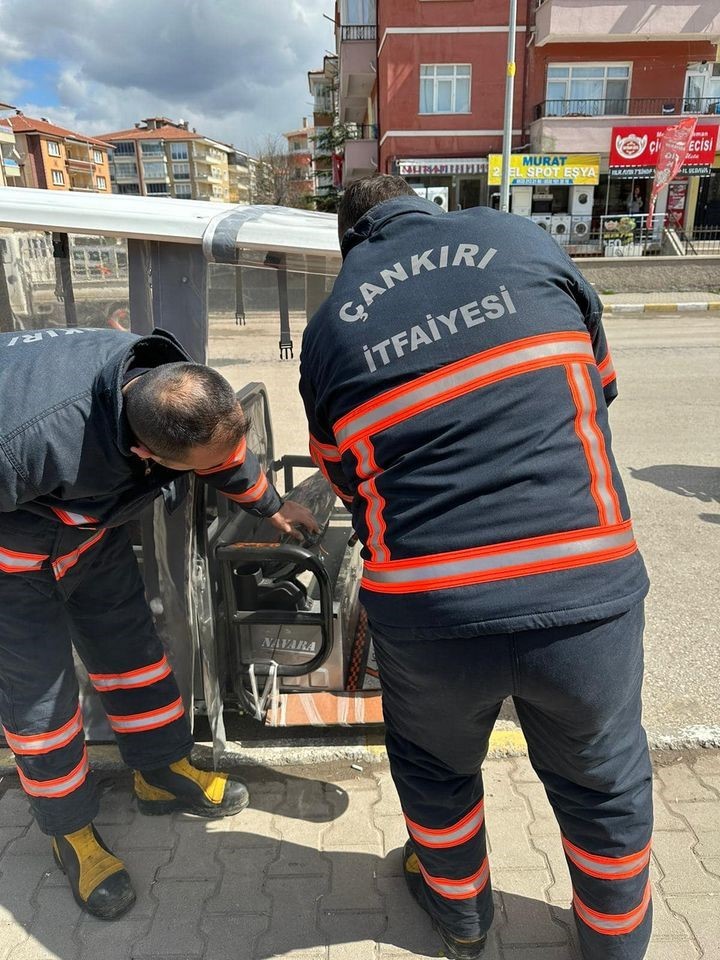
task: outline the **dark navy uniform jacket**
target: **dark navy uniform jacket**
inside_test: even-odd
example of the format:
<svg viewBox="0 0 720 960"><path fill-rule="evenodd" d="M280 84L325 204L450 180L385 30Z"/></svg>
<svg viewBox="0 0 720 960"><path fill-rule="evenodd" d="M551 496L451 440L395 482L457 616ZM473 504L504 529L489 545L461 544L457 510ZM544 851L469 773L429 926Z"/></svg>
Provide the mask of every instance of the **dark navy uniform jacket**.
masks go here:
<svg viewBox="0 0 720 960"><path fill-rule="evenodd" d="M17 529L27 529L27 517L31 514L73 527L102 531L130 520L184 474L151 462L145 465L129 448L135 443L123 410L122 387L129 370L190 359L172 335L160 330L145 338L120 332L75 328L49 330L0 334L0 570L13 573L35 570L48 558L24 551L17 538ZM202 478L249 510L268 517L280 509L281 501L243 440L227 462L210 471L198 471Z"/></svg>
<svg viewBox="0 0 720 960"><path fill-rule="evenodd" d="M377 205L343 238L344 263L332 293L308 325L303 341L300 386L309 422L311 454L349 508L365 551L362 597L372 623L389 637L468 636L577 623L618 615L645 597L649 582L634 537L625 492L612 454L607 409L618 389L601 321L602 304L558 244L529 220L480 207L447 214L425 199L404 197Z"/></svg>

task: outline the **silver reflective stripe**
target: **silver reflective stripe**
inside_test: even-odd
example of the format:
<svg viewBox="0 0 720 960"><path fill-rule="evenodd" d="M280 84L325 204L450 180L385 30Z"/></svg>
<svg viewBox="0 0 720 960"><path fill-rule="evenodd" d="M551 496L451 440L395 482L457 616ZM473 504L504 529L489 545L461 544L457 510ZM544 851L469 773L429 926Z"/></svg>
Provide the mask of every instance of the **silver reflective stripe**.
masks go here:
<svg viewBox="0 0 720 960"><path fill-rule="evenodd" d="M596 858L589 854L585 854L563 838L563 845L566 855L580 870L591 875L600 875L606 879L625 878L635 875L640 872L648 865L650 858L650 847L633 856L618 858L613 862L605 862L613 858Z"/></svg>
<svg viewBox="0 0 720 960"><path fill-rule="evenodd" d="M591 910L575 895L573 899L573 905L579 918L593 929L610 934L619 934L629 932L640 924L646 913L651 899L651 889L650 884L648 880L641 903L637 907L625 914L620 915L602 914Z"/></svg>
<svg viewBox="0 0 720 960"><path fill-rule="evenodd" d="M30 780L19 769L20 779L25 792L33 796L50 798L66 795L79 787L85 780L89 771L89 762L86 748L84 749L82 760L74 770L66 777L47 782Z"/></svg>
<svg viewBox="0 0 720 960"><path fill-rule="evenodd" d="M143 670L133 671L127 674L115 676L105 676L89 674L94 687L99 691L107 691L115 689L131 689L135 687L149 685L155 681L164 678L170 671L170 666L165 657L161 661Z"/></svg>
<svg viewBox="0 0 720 960"><path fill-rule="evenodd" d="M6 569L10 568L8 572L25 571L40 569L44 560L48 559L48 555L36 555L38 556L20 554L13 552L11 553L0 548L0 568Z"/></svg>
<svg viewBox="0 0 720 960"><path fill-rule="evenodd" d="M381 569L373 569L373 563L369 561L365 563L364 582L371 584L420 584L442 578L502 571L516 566L537 564L558 560L569 560L597 552L617 549L634 544L634 534L630 525L624 530L580 536L563 541L546 543L536 546L508 546L507 550L497 552L497 547L493 547L493 552L482 552L487 548L480 548L476 554L463 557L458 554L432 557L432 562L421 565L407 565L407 561L390 561Z"/></svg>
<svg viewBox="0 0 720 960"><path fill-rule="evenodd" d="M459 845L465 842L476 834L482 826L484 821L484 813L482 801L469 816L457 826L448 828L444 830L427 830L408 820L408 828L414 839L426 847L446 847Z"/></svg>
<svg viewBox="0 0 720 960"><path fill-rule="evenodd" d="M478 355L476 362L458 368L458 364L454 363L445 375L431 379L421 378L417 385L383 401L366 413L352 417L341 426L334 429L335 437L340 447L355 435L372 433L384 420L424 401L433 400L437 403L443 402L443 395L451 391L468 392L474 388L475 381L488 375L505 371L510 373L514 367L530 361L566 357L576 359L580 355L587 357L588 362L595 362L589 337L581 340L569 339L523 346L501 354L483 359L483 354Z"/></svg>
<svg viewBox="0 0 720 960"><path fill-rule="evenodd" d="M489 864L486 857L480 869L474 876L459 880L450 880L443 878L435 878L428 874L420 864L422 874L428 886L440 895L450 899L465 899L475 896L480 893L487 883L489 876Z"/></svg>
<svg viewBox="0 0 720 960"><path fill-rule="evenodd" d="M599 427L593 418L596 408L595 397L585 375L585 368L580 364L575 363L568 366L568 375L574 384L579 400L579 428L587 444L587 450L591 475L598 480L594 486L594 492L604 511L600 516L600 523L617 523L622 521L617 501L613 495L612 480L603 437Z"/></svg>
<svg viewBox="0 0 720 960"><path fill-rule="evenodd" d="M15 735L4 728L5 738L13 752L20 755L50 752L69 743L83 728L80 710L79 706L74 716L67 724L57 730L34 737Z"/></svg>
<svg viewBox="0 0 720 960"><path fill-rule="evenodd" d="M80 556L102 538L105 534L107 530L102 530L86 541L70 553L56 559L52 565L54 573L56 579L60 579L71 568L79 561Z"/></svg>
<svg viewBox="0 0 720 960"><path fill-rule="evenodd" d="M182 701L179 697L175 702L166 708L145 714L133 715L126 717L108 715L113 730L117 732L138 732L148 729L153 729L171 722L183 716L184 712Z"/></svg>

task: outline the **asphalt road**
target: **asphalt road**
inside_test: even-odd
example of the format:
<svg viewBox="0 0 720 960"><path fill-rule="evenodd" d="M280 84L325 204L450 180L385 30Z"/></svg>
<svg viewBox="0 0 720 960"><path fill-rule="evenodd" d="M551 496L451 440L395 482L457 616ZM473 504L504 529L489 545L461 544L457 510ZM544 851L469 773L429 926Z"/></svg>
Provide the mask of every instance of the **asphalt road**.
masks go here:
<svg viewBox="0 0 720 960"><path fill-rule="evenodd" d="M635 521L636 533L651 576L652 590L647 605L645 710L646 724L653 743L720 741L720 315L654 315L609 317L605 324L618 375L620 393L611 410L615 454L623 474ZM269 389L277 452L305 453L305 426L297 391L297 360L281 362L277 359L278 321L267 318L250 320L247 327L237 328L230 320L214 323L210 358L238 387L249 380L263 380ZM302 330L300 317L293 322L297 358Z"/></svg>

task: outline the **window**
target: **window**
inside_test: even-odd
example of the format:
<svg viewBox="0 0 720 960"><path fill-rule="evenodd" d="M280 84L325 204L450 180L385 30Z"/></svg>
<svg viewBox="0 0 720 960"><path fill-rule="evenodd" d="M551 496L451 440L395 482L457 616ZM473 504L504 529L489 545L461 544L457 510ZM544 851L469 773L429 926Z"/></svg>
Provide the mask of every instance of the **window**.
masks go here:
<svg viewBox="0 0 720 960"><path fill-rule="evenodd" d="M152 141L148 142L142 142L140 146L143 156L164 156L164 148L162 143L158 141Z"/></svg>
<svg viewBox="0 0 720 960"><path fill-rule="evenodd" d="M95 164L102 164L104 161L104 156L102 152L98 150L93 150L93 160Z"/></svg>
<svg viewBox="0 0 720 960"><path fill-rule="evenodd" d="M134 156L136 151L134 142L131 141L127 142L119 142L114 144L114 156Z"/></svg>
<svg viewBox="0 0 720 960"><path fill-rule="evenodd" d="M548 65L546 92L546 116L582 115L587 116L612 115L626 115L628 111L628 96L630 72L630 64L584 65L580 64L564 65Z"/></svg>
<svg viewBox="0 0 720 960"><path fill-rule="evenodd" d="M105 176L97 176L96 181L97 179L97 186L98 190L107 190L107 182Z"/></svg>
<svg viewBox="0 0 720 960"><path fill-rule="evenodd" d="M57 157L61 157L61 152L59 143L55 141L47 141L47 150L49 155Z"/></svg>
<svg viewBox="0 0 720 960"><path fill-rule="evenodd" d="M188 144L184 142L171 144L171 156L173 160L187 160L189 157Z"/></svg>
<svg viewBox="0 0 720 960"><path fill-rule="evenodd" d="M158 162L152 161L143 163L143 174L146 179L163 179L167 177L167 168L165 162Z"/></svg>
<svg viewBox="0 0 720 960"><path fill-rule="evenodd" d="M169 195L169 188L167 184L161 183L148 183L146 185L147 195Z"/></svg>
<svg viewBox="0 0 720 960"><path fill-rule="evenodd" d="M180 163L173 163L172 167L173 173L173 178L176 180L190 180L190 166L189 162L185 163Z"/></svg>
<svg viewBox="0 0 720 960"><path fill-rule="evenodd" d="M54 185L60 186L64 185L64 175L62 171L58 170L52 170L52 181Z"/></svg>
<svg viewBox="0 0 720 960"><path fill-rule="evenodd" d="M114 172L116 179L137 178L138 174L137 166L135 162L127 161L122 161L113 163Z"/></svg>
<svg viewBox="0 0 720 960"><path fill-rule="evenodd" d="M140 191L139 183L130 183L128 184L117 184L117 193L124 195L139 195Z"/></svg>
<svg viewBox="0 0 720 960"><path fill-rule="evenodd" d="M342 25L374 25L376 22L376 5L375 0L343 0L342 9Z"/></svg>
<svg viewBox="0 0 720 960"><path fill-rule="evenodd" d="M470 96L471 66L467 64L433 64L420 66L420 114L443 113L470 113Z"/></svg>
<svg viewBox="0 0 720 960"><path fill-rule="evenodd" d="M720 63L706 62L708 63L692 63L688 64L686 75L683 108L683 112L696 113L720 113Z"/></svg>
<svg viewBox="0 0 720 960"><path fill-rule="evenodd" d="M192 188L190 183L175 183L174 188L175 195L177 198L192 199Z"/></svg>

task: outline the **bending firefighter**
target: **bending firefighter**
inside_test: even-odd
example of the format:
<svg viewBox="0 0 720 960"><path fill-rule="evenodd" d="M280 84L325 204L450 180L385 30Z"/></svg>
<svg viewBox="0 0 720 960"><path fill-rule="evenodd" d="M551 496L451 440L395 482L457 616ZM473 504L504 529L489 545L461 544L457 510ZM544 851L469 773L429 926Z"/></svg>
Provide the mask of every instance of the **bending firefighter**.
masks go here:
<svg viewBox="0 0 720 960"><path fill-rule="evenodd" d="M89 768L72 654L73 643L105 708L125 762L135 770L134 788L140 810L148 815L185 810L208 818L240 812L249 802L246 786L223 775L199 770L188 760L193 743L178 687L154 626L125 524L190 470L251 512L268 517L279 530L292 533L296 523L315 530L313 515L296 504L283 504L244 442L247 424L230 385L214 370L191 362L175 339L160 330L145 338L108 330L59 329L24 335L0 334L0 711L5 737L16 757L19 776L40 829L51 838L54 859L67 876L76 900L83 909L103 919L116 918L130 907L136 898L124 864L108 850L92 824L99 805Z"/></svg>
<svg viewBox="0 0 720 960"><path fill-rule="evenodd" d="M650 890L651 772L641 713L643 602L648 586L611 444L607 407L618 392L597 296L556 243L530 221L482 207L449 214L416 195L401 178L380 176L350 184L339 205L343 263L331 296L312 319L303 339L300 384L310 426L312 456L352 511L354 526L364 546L363 602L372 631L382 687L388 753L409 835L403 859L409 889L435 922L448 956L468 960L480 956L493 915L481 769L493 725L505 698L512 695L534 767L556 813L574 890L574 910L584 960L641 960L648 942L651 920Z"/></svg>

